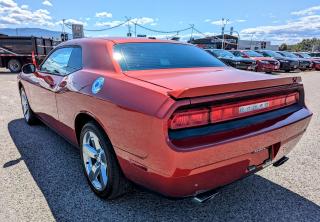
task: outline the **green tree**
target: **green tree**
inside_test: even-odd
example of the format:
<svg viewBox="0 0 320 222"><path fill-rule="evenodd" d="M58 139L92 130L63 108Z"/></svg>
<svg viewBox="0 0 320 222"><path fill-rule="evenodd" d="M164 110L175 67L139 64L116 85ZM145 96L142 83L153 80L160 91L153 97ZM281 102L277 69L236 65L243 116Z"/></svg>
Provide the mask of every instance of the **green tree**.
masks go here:
<svg viewBox="0 0 320 222"><path fill-rule="evenodd" d="M288 49L288 45L285 43L284 43L280 45L279 50L282 51L287 51Z"/></svg>

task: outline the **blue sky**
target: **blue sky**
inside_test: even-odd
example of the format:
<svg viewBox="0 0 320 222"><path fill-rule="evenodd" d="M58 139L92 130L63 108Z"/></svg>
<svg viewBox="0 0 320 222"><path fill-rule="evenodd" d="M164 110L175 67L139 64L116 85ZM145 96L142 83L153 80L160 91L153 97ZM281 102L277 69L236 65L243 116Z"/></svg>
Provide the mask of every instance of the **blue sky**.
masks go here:
<svg viewBox="0 0 320 222"><path fill-rule="evenodd" d="M84 24L85 29L101 29L116 25L124 21L126 16L132 18L140 24L152 29L161 30L177 30L187 27L193 23L197 29L206 34L217 34L221 29L221 18L227 18L231 20L227 25L226 30L233 26L235 30L239 32L242 39L270 40L274 43L283 43L281 42L293 43L305 38L320 37L320 0L270 0L266 1L258 0L248 0L226 1L203 0L199 1L165 0L158 1L146 0L125 1L115 0L97 0L83 1L61 0L0 0L0 27L16 28L17 27L36 27L45 28L53 30L61 30L61 19L65 18L70 23L80 23ZM119 28L103 32L85 32L86 36L124 36L127 32L127 26L122 26ZM150 35L160 37L169 37L176 34L169 34L165 35L151 32L138 28L136 33ZM186 39L190 36L190 31L179 33L179 36Z"/></svg>

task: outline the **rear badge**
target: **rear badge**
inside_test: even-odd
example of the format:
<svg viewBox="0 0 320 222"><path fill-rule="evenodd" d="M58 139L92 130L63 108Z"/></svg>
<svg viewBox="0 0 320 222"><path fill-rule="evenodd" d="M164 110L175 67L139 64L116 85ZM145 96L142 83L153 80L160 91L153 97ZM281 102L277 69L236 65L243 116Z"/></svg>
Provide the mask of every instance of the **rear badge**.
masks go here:
<svg viewBox="0 0 320 222"><path fill-rule="evenodd" d="M262 102L260 103L249 105L239 107L239 113L245 113L254 111L264 109L269 107L269 102Z"/></svg>
<svg viewBox="0 0 320 222"><path fill-rule="evenodd" d="M102 88L104 84L104 78L102 77L97 78L93 83L92 86L92 92L93 94L97 94Z"/></svg>

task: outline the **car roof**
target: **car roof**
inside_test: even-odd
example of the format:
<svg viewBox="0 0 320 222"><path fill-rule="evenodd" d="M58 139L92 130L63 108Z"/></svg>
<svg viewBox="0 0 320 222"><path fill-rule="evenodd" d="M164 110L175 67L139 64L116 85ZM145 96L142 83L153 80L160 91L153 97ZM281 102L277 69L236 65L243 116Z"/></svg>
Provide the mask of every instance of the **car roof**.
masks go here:
<svg viewBox="0 0 320 222"><path fill-rule="evenodd" d="M154 43L166 43L185 44L189 44L187 43L176 41L170 40L154 39L144 38L126 37L101 37L99 38L87 38L75 39L64 42L64 44L74 44L86 42L113 42L114 44L123 43L140 43L144 42L149 43L147 42Z"/></svg>

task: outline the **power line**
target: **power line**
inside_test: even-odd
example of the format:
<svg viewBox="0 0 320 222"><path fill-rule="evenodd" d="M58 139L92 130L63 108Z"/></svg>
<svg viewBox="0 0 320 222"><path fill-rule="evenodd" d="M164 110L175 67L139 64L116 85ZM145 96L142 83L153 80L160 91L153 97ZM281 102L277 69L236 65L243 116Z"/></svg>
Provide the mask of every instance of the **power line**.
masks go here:
<svg viewBox="0 0 320 222"><path fill-rule="evenodd" d="M192 29L192 27L190 27L178 30L168 31L157 30L146 27L137 23L135 23L135 25L146 30L153 32L165 34L176 33L178 33L186 31Z"/></svg>
<svg viewBox="0 0 320 222"><path fill-rule="evenodd" d="M126 22L123 22L117 25L110 27L102 29L82 29L85 31L94 31L92 32L106 31L116 28L117 28L127 23L129 21L124 21ZM67 28L68 27L70 29L72 29L71 25L73 24L67 23L69 24L65 24Z"/></svg>

